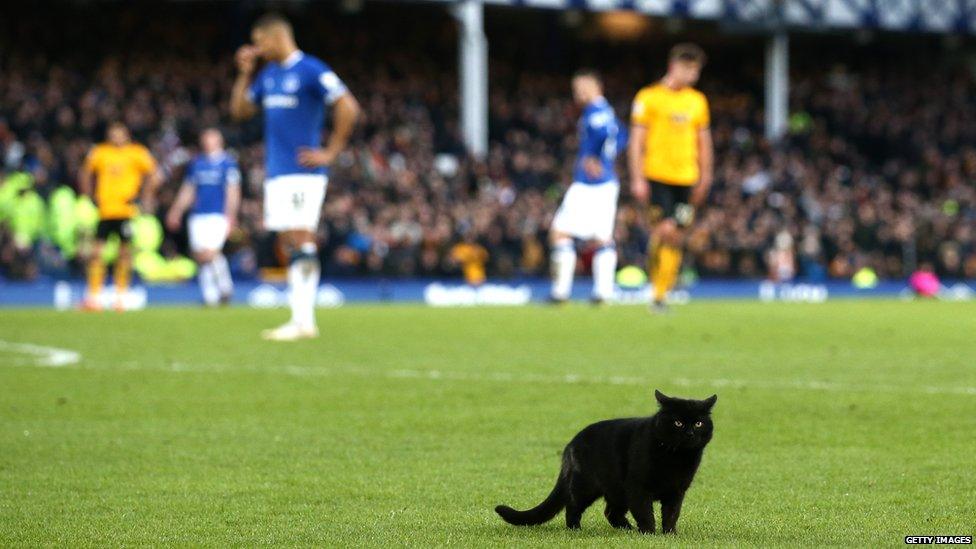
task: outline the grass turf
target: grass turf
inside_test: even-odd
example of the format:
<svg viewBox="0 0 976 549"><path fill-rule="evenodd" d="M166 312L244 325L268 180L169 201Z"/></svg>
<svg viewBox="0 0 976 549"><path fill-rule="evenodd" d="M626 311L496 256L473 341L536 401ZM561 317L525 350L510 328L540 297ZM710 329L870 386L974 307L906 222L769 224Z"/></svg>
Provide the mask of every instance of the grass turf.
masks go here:
<svg viewBox="0 0 976 549"><path fill-rule="evenodd" d="M353 307L318 312L324 338L292 344L263 343L256 333L284 317L283 311L160 309L122 315L10 311L0 318L0 443L0 546L23 545L435 545L481 546L632 545L901 545L905 534L976 534L976 369L973 364L976 306L962 303L844 302L813 304L694 303L667 317L651 317L638 307L490 308ZM648 536L610 530L599 502L586 513L581 532L565 531L561 515L545 526L525 528L508 527L491 510L499 502L522 508L539 503L554 482L562 447L579 428L599 419L652 413L654 388L698 399L717 392L716 434L685 504L677 537ZM78 350L82 362L70 367L38 367L9 343L27 343Z"/></svg>

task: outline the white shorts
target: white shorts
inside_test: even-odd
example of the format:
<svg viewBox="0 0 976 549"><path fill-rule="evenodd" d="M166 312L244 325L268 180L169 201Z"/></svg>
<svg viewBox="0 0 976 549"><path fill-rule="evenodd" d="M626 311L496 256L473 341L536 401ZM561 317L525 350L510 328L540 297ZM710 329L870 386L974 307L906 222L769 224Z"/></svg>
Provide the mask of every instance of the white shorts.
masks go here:
<svg viewBox="0 0 976 549"><path fill-rule="evenodd" d="M597 185L589 185L578 182L573 183L566 193L552 223L553 230L571 235L579 239L609 241L613 239L614 226L619 192L619 184L616 180Z"/></svg>
<svg viewBox="0 0 976 549"><path fill-rule="evenodd" d="M303 230L317 231L323 202L325 197L328 179L325 175L309 174L295 174L275 177L266 181L264 187L264 221L265 229L270 231Z"/></svg>
<svg viewBox="0 0 976 549"><path fill-rule="evenodd" d="M227 237L228 223L226 216L218 213L210 214L193 214L189 216L188 223L189 242L191 251L196 252L207 250L222 250Z"/></svg>

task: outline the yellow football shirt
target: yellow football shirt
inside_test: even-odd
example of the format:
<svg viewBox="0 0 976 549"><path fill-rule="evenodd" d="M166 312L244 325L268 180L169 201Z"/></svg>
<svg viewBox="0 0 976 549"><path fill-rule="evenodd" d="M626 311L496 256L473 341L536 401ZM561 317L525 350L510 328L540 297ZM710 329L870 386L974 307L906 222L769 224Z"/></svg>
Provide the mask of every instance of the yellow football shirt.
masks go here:
<svg viewBox="0 0 976 549"><path fill-rule="evenodd" d="M660 83L642 88L634 99L631 118L632 124L647 128L644 156L644 174L648 179L674 185L689 186L696 184L700 177L698 140L700 131L709 127L710 119L708 103L703 93L691 88L674 90Z"/></svg>
<svg viewBox="0 0 976 549"><path fill-rule="evenodd" d="M94 173L96 178L95 201L98 207L100 218L104 220L127 219L134 217L138 212L134 203L142 183L143 178L156 170L156 163L145 146L135 143L120 146L104 143L94 147L86 159L86 167Z"/></svg>

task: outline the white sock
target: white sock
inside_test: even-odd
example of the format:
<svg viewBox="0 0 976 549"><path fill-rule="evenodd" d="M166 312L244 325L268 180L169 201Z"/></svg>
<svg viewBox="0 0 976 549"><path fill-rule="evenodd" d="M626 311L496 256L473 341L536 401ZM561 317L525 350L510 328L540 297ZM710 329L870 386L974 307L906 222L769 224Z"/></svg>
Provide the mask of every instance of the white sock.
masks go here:
<svg viewBox="0 0 976 549"><path fill-rule="evenodd" d="M605 300L611 298L613 295L617 261L617 251L614 243L610 243L598 249L593 258L593 294L596 298Z"/></svg>
<svg viewBox="0 0 976 549"><path fill-rule="evenodd" d="M198 279L204 302L208 305L213 305L217 303L219 299L219 291L217 285L215 271L211 262L204 263L199 266Z"/></svg>
<svg viewBox="0 0 976 549"><path fill-rule="evenodd" d="M557 242L550 253L552 281L551 296L556 299L564 300L569 298L571 293L576 264L576 253L574 245L571 240Z"/></svg>
<svg viewBox="0 0 976 549"><path fill-rule="evenodd" d="M229 266L226 257L222 254L217 254L211 264L214 270L217 286L221 295L230 296L233 292L233 281L229 270Z"/></svg>
<svg viewBox="0 0 976 549"><path fill-rule="evenodd" d="M315 310L320 271L315 244L308 243L303 245L301 250L292 261L288 271L289 295L292 314L292 322L304 328L312 328L316 327Z"/></svg>

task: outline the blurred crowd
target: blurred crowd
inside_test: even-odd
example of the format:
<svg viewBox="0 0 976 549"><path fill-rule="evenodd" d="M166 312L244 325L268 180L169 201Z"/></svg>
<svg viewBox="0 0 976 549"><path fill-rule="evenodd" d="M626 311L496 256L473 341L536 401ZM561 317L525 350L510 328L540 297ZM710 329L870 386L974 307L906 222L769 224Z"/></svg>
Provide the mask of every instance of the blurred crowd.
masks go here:
<svg viewBox="0 0 976 549"><path fill-rule="evenodd" d="M871 69L832 67L793 74L789 135L775 147L762 138L762 88L722 85L724 75L736 67L707 67L702 85L711 102L717 161L715 189L689 237L686 271L707 277L846 278L865 266L888 278L904 277L923 264L945 277L976 278L976 115L974 76L964 70L908 66ZM578 109L571 103L567 71L518 71L508 59L493 58L490 97L490 153L481 161L468 157L459 135L456 73L438 64L451 54L387 49L371 44L368 32L314 51L333 65L363 106L364 118L350 147L333 169L320 230L324 276L440 277L465 275L469 280L545 275L548 269L546 231L571 174ZM284 262L273 239L261 226L262 154L259 120L242 125L229 122L226 105L234 72L229 50L200 55L169 55L163 51L99 57L96 63L54 59L26 51L0 56L0 179L26 172L33 184L0 191L0 276L26 279L49 272L71 273L84 249L52 235L56 205L75 186L82 159L110 121L121 118L158 159L166 177L155 216L163 216L175 193L202 127L219 126L243 168L244 198L239 226L227 245L237 275L255 276ZM642 265L648 236L644 210L623 191L616 232L622 264ZM642 83L631 76L648 71L618 65L607 73L607 93L622 119L627 120L630 100ZM168 258L185 253L185 234L165 234L159 253Z"/></svg>

